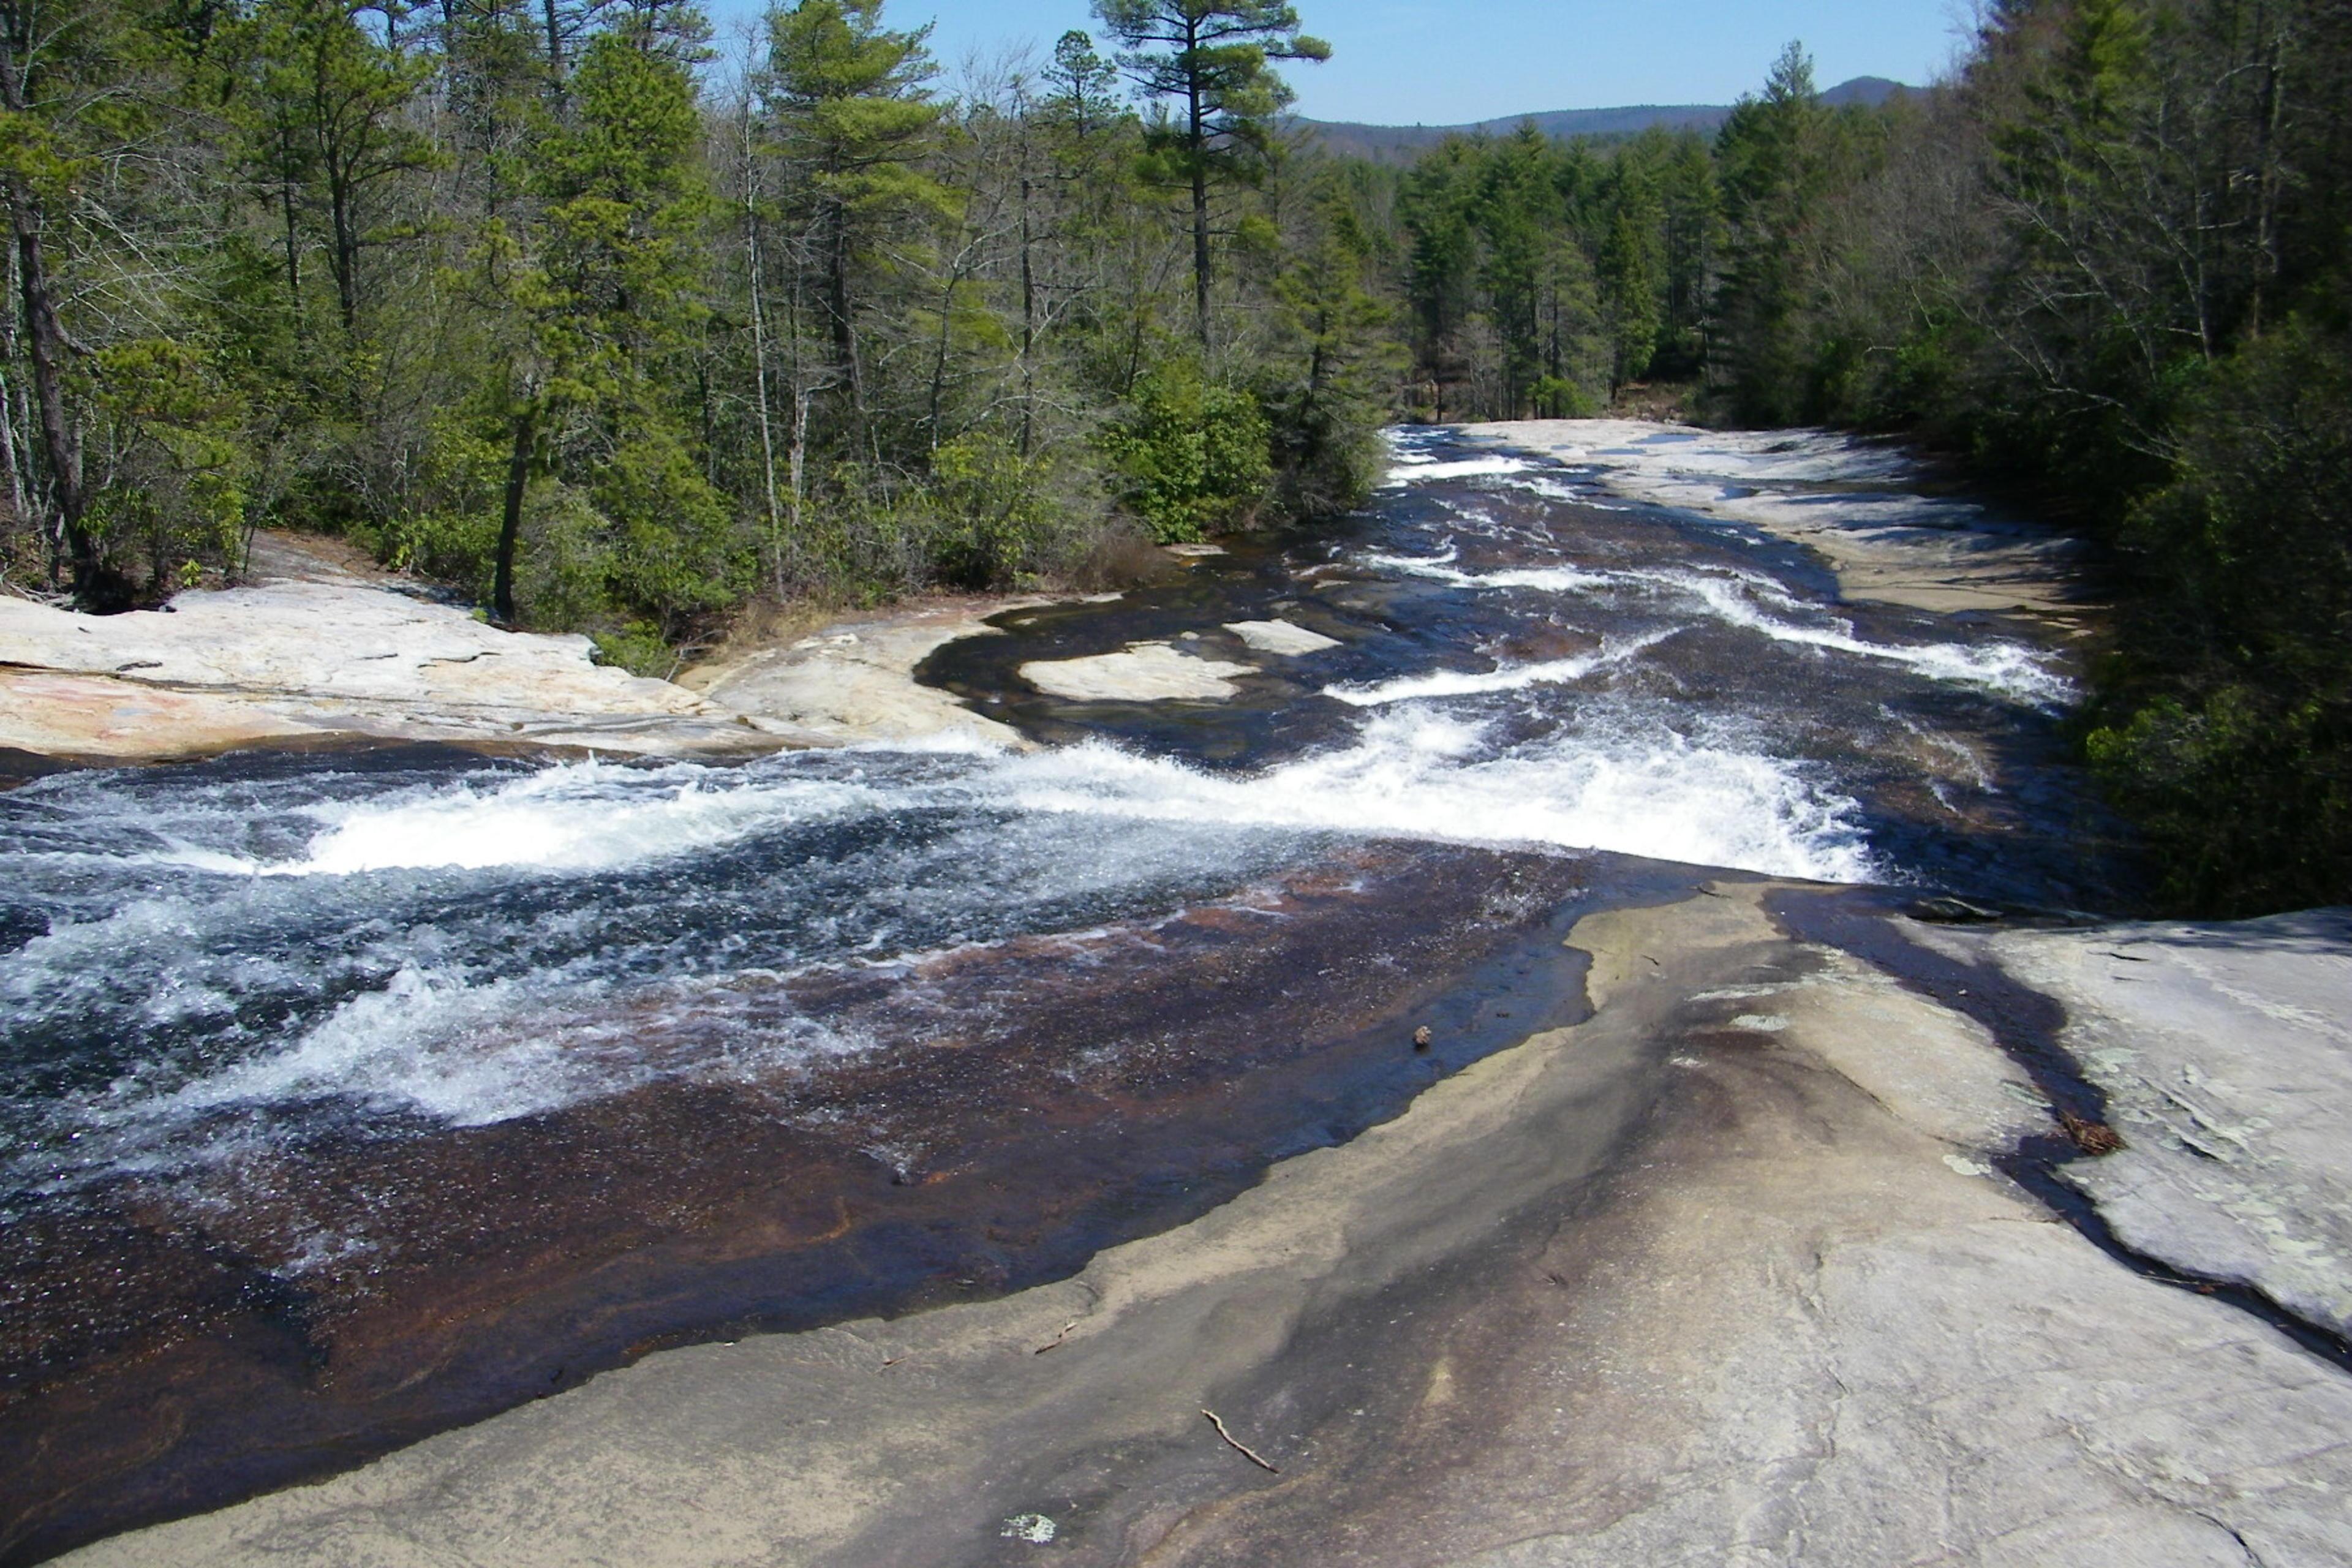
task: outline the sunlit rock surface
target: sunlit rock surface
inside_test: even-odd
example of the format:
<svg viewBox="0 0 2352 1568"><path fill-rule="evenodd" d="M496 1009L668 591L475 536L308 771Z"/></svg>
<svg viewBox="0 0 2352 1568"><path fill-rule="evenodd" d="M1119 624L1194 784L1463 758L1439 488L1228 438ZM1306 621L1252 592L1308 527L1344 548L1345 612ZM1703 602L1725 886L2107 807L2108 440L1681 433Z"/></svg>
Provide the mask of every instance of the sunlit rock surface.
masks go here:
<svg viewBox="0 0 2352 1568"><path fill-rule="evenodd" d="M1990 1159L2048 1113L1983 1028L1863 963L1782 933L1764 887L1731 881L1678 904L1587 917L1570 941L1592 955L1591 1023L1537 1035L1432 1087L1398 1120L1276 1167L1261 1184L1187 1226L1104 1252L1073 1279L985 1303L672 1352L336 1479L86 1550L75 1564L286 1563L991 1564L1041 1548L1069 1563L1612 1568L1677 1563L1873 1568L1890 1563L2334 1564L2352 1558L2352 1379L2246 1313L2121 1266L1993 1170ZM1260 1468L1222 1437L1204 1412L1280 1473Z"/></svg>
<svg viewBox="0 0 2352 1568"><path fill-rule="evenodd" d="M1627 498L1744 523L1810 545L1836 571L1846 596L1937 611L2021 611L2063 617L2082 602L2083 591L2071 567L2076 548L2048 531L2009 524L1978 501L1922 492L1918 459L1895 445L1822 431L1717 431L1625 420L1516 421L1463 427L1475 437L1600 471L1610 489Z"/></svg>
<svg viewBox="0 0 2352 1568"><path fill-rule="evenodd" d="M149 686L102 677L59 674L37 669L0 668L0 745L43 755L100 759L131 759L171 752L196 753L318 735L318 727L282 718L247 700Z"/></svg>
<svg viewBox="0 0 2352 1568"><path fill-rule="evenodd" d="M1285 657L1302 657L1342 646L1339 640L1281 619L1229 623L1225 627L1253 650Z"/></svg>
<svg viewBox="0 0 2352 1568"><path fill-rule="evenodd" d="M1137 643L1117 653L1066 660L1034 662L1021 666L1021 677L1045 693L1068 700L1089 701L1217 700L1231 698L1239 691L1233 680L1258 672L1254 666L1192 656L1164 643Z"/></svg>
<svg viewBox="0 0 2352 1568"><path fill-rule="evenodd" d="M1045 599L974 599L838 622L814 635L696 672L686 679L717 704L763 726L820 743L918 740L944 734L1002 748L1022 744L1015 731L972 710L946 691L918 685L913 669L943 644L966 637L995 635L983 618Z"/></svg>
<svg viewBox="0 0 2352 1568"><path fill-rule="evenodd" d="M2318 1327L2352 1338L2352 911L2332 910L2229 925L2155 924L2090 932L2014 932L1994 943L2004 965L2066 1005L2070 1051L2110 1097L2111 1119L2130 1143L2122 1153L2066 1167L2066 1178L2090 1196L2126 1245L2200 1277L2249 1286Z"/></svg>
<svg viewBox="0 0 2352 1568"><path fill-rule="evenodd" d="M241 742L320 732L593 745L617 751L696 750L760 742L740 718L676 686L594 664L588 637L505 633L462 610L356 582L289 582L179 595L167 609L95 617L14 599L0 599L0 657L11 700L0 742L30 750L125 758L192 754ZM79 679L34 680L16 670Z"/></svg>

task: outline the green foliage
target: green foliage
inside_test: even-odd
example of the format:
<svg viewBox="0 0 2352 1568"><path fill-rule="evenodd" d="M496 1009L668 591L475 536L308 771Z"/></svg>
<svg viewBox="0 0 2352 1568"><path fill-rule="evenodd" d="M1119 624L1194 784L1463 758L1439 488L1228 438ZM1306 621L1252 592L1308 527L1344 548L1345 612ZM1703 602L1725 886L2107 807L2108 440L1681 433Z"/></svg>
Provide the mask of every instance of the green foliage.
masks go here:
<svg viewBox="0 0 2352 1568"><path fill-rule="evenodd" d="M1716 302L1720 344L1715 367L1724 396L1735 418L1759 425L1794 424L1807 416L1811 364L1804 308L1809 301L1804 264L1810 227L1817 222L1829 179L1832 121L1816 100L1811 58L1792 42L1775 64L1762 97L1742 100L1717 136L1717 153L1724 217L1724 269Z"/></svg>
<svg viewBox="0 0 2352 1568"><path fill-rule="evenodd" d="M939 579L950 586L984 590L1011 588L1045 558L1058 511L1046 460L1023 457L1015 444L1001 437L973 431L942 447L933 455L931 495L939 523L929 552Z"/></svg>
<svg viewBox="0 0 2352 1568"><path fill-rule="evenodd" d="M1328 44L1302 33L1297 8L1273 0L1095 0L1094 12L1127 47L1118 60L1145 98L1172 101L1175 109L1151 122L1146 142L1164 183L1189 187L1192 209L1196 331L1202 350L1212 348L1212 196L1219 185L1255 184L1269 166L1275 143L1274 118L1292 100L1292 92L1269 63L1277 60L1326 61L1331 53Z"/></svg>
<svg viewBox="0 0 2352 1568"><path fill-rule="evenodd" d="M1292 101L1292 93L1269 64L1276 60L1327 60L1330 46L1303 33L1296 7L1269 0L1095 0L1094 12L1128 47L1118 59L1148 97L1181 101L1185 118L1160 133L1158 143L1183 179L1199 171L1216 178L1249 180L1259 171L1273 139L1272 117Z"/></svg>
<svg viewBox="0 0 2352 1568"><path fill-rule="evenodd" d="M246 411L206 355L189 344L140 338L110 345L95 357L94 430L114 480L95 498L87 526L104 548L132 552L157 581L189 576L196 567L234 561L243 532L252 458L243 441Z"/></svg>
<svg viewBox="0 0 2352 1568"><path fill-rule="evenodd" d="M1397 205L1407 253L1402 279L1412 310L1412 342L1423 409L1435 417L1560 417L1597 411L1617 389L1648 373L1662 353L1686 373L1697 351L1716 223L1712 166L1703 142L1655 134L1617 148L1607 159L1582 143L1560 145L1527 124L1503 140L1455 139L1443 144L1406 174Z"/></svg>
<svg viewBox="0 0 2352 1568"><path fill-rule="evenodd" d="M1157 367L1138 382L1127 414L1108 429L1102 442L1120 479L1122 500L1160 543L1194 542L1212 531L1248 527L1269 500L1274 474L1270 453L1271 426L1258 401L1246 391L1212 382L1192 359L1177 357Z"/></svg>
<svg viewBox="0 0 2352 1568"><path fill-rule="evenodd" d="M832 353L826 381L834 393L839 433L851 447L866 447L870 435L865 321L869 298L900 278L908 250L923 249L924 222L957 212L961 198L924 166L940 136L942 110L925 86L936 71L925 47L929 28L897 33L882 26L880 0L803 0L770 15L771 48L765 91L769 132L793 175L785 215L806 237L801 282L817 302Z"/></svg>
<svg viewBox="0 0 2352 1568"><path fill-rule="evenodd" d="M2352 344L2299 323L2252 343L2223 369L2187 418L2178 478L2136 510L2126 537L2148 564L2151 592L2135 610L2130 680L2108 705L2121 711L2091 737L2091 755L2158 841L2169 895L2185 907L2240 913L2343 900L2352 889L2352 532L2344 524L2346 484L2352 476Z"/></svg>
<svg viewBox="0 0 2352 1568"><path fill-rule="evenodd" d="M619 667L635 675L664 680L677 673L679 658L656 625L636 621L617 630L594 634L595 656L599 663Z"/></svg>
<svg viewBox="0 0 2352 1568"><path fill-rule="evenodd" d="M337 0L41 0L39 47L0 26L26 97L0 114L0 192L47 268L9 289L0 491L22 501L0 528L0 571L68 579L89 605L155 598L235 563L257 524L347 531L398 567L445 582L511 624L591 631L615 662L652 673L755 592L864 601L937 586L1003 588L1066 578L1148 517L1170 537L1345 510L1370 484L1395 374L1381 192L1279 148L1280 62L1322 57L1286 5L1190 5L1190 44L1154 42L1151 7L1112 7L1130 70L1174 70L1204 91L1199 121L1137 112L1105 47L1074 32L1039 73L1016 68L952 101L935 96L927 28L892 28L878 0L784 0L768 12L763 51L705 77L710 27L693 0L480 0L425 10ZM1221 269L1215 357L1174 354L1202 235ZM1199 174L1215 210L1174 212L1154 182Z"/></svg>
<svg viewBox="0 0 2352 1568"><path fill-rule="evenodd" d="M648 419L594 468L589 491L598 512L609 519L610 592L613 602L644 613L669 631L682 631L694 616L723 607L738 599L745 585L732 508L698 469L678 435Z"/></svg>
<svg viewBox="0 0 2352 1568"><path fill-rule="evenodd" d="M1377 290L1375 246L1347 190L1335 180L1318 192L1315 205L1273 286L1278 306L1281 351L1254 383L1256 397L1268 418L1278 508L1288 518L1313 519L1336 515L1360 504L1377 482L1384 461L1377 428L1389 418L1402 358L1393 336L1396 314Z"/></svg>

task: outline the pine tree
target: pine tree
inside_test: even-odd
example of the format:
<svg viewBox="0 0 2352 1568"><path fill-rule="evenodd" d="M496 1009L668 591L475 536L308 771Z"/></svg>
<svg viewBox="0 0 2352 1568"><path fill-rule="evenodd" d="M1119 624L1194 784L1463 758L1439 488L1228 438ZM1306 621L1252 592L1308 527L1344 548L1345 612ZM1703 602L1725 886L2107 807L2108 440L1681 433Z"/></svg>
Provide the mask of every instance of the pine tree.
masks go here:
<svg viewBox="0 0 2352 1568"><path fill-rule="evenodd" d="M1605 228L1599 269L1612 349L1612 390L1640 379L1647 371L1660 343L1665 289L1663 242L1665 216L1654 172L1637 149L1627 149L1612 163L1602 196Z"/></svg>
<svg viewBox="0 0 2352 1568"><path fill-rule="evenodd" d="M1295 247L1275 285L1284 356L1261 395L1274 416L1276 479L1284 509L1295 518L1335 515L1362 501L1377 478L1380 450L1375 429L1386 417L1399 358L1390 330L1394 311L1373 289L1373 245L1347 195L1332 182L1316 194L1307 218L1307 233Z"/></svg>
<svg viewBox="0 0 2352 1568"><path fill-rule="evenodd" d="M1811 59L1793 42L1775 62L1762 97L1743 99L1719 133L1717 147L1725 221L1724 271L1716 303L1719 356L1733 409L1741 417L1762 425L1794 423L1804 411L1804 376L1802 237L1822 197L1826 116L1816 98Z"/></svg>
<svg viewBox="0 0 2352 1568"><path fill-rule="evenodd" d="M575 474L597 506L620 599L667 620L709 605L725 584L728 509L693 461L673 410L664 368L677 362L698 313L699 231L713 209L698 156L701 130L690 47L695 16L647 9L590 38L566 84L567 121L534 150L533 187L542 205L531 233L533 255L513 269L508 289L525 317L524 351L509 411L512 439L491 588L495 614L516 619L515 571L530 482L536 465Z"/></svg>
<svg viewBox="0 0 2352 1568"><path fill-rule="evenodd" d="M322 212L338 318L347 338L358 331L365 254L396 238L398 231L384 220L386 185L436 163L435 150L405 113L435 68L432 61L405 54L369 31L351 0L260 0L247 45L259 63L258 78L245 106L260 162L277 184L284 220L289 301L300 310L299 260L301 217L307 208Z"/></svg>
<svg viewBox="0 0 2352 1568"><path fill-rule="evenodd" d="M881 268L885 239L957 207L956 195L925 171L924 163L939 136L942 111L925 87L935 70L925 47L929 27L900 33L882 27L880 0L803 0L769 15L772 42L766 104L775 147L788 168L792 211L804 233L833 357L831 378L839 394L845 446L855 454L866 447L867 376L859 340L867 278Z"/></svg>
<svg viewBox="0 0 2352 1568"><path fill-rule="evenodd" d="M1251 180L1263 168L1274 140L1273 118L1293 97L1269 61L1328 59L1329 45L1302 33L1295 6L1257 0L1095 0L1095 12L1128 47L1118 60L1146 96L1177 100L1174 120L1158 130L1157 142L1190 191L1196 328L1202 351L1212 348L1212 189L1220 183Z"/></svg>

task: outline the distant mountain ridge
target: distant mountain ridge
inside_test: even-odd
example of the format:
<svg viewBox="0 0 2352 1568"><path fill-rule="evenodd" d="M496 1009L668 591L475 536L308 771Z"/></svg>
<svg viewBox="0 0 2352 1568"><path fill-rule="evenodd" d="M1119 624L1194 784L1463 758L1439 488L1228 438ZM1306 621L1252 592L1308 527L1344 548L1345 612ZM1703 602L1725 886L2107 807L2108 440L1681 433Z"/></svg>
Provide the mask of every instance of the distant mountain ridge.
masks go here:
<svg viewBox="0 0 2352 1568"><path fill-rule="evenodd" d="M1450 135L1507 134L1527 121L1553 138L1633 136L1654 127L1713 132L1732 112L1728 105L1639 105L1612 108L1561 110L1505 117L1471 124L1445 126L1390 126L1300 120L1297 125L1331 152L1382 162L1409 160ZM1822 92L1820 100L1834 108L1855 103L1875 108L1896 95L1916 90L1885 78L1858 77Z"/></svg>

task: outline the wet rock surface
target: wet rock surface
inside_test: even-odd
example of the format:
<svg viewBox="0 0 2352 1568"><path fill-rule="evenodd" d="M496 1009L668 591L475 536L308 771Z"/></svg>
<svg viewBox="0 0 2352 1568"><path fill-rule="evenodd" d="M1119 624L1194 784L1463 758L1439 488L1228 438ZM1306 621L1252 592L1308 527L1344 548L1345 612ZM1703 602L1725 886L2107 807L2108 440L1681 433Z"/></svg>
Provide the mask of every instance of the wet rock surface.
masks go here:
<svg viewBox="0 0 2352 1568"><path fill-rule="evenodd" d="M1916 458L1896 445L1822 431L1717 431L1624 420L1521 421L1465 427L1467 433L1514 449L1533 451L1598 472L1611 489L1628 498L1754 526L1818 551L1837 574L1845 596L1944 613L2014 612L2071 622L2094 603L2083 579L2080 545L2043 529L2006 518L1978 500L1924 490Z"/></svg>
<svg viewBox="0 0 2352 1568"><path fill-rule="evenodd" d="M740 1067L472 1128L383 1133L330 1125L188 1184L126 1173L0 1230L0 1467L13 1477L0 1552L34 1555L111 1521L341 1468L355 1458L563 1387L661 1343L990 1295L1069 1271L1104 1245L1178 1222L1246 1186L1271 1160L1353 1135L1442 1075L1581 1006L1577 959L1559 941L1596 868L1553 858L1370 848L1244 887L1156 921L946 951L896 967L846 963L735 991L724 1012L615 999L595 1034L625 1033L646 1057L725 1053ZM858 1049L839 1060L757 1066L763 1034L790 1035L813 1016ZM341 1256L299 1263L310 1236L352 1237ZM1426 1018L1445 1037L1444 1050L1418 1056L1405 1043ZM1600 878L1616 898L1651 876Z"/></svg>
<svg viewBox="0 0 2352 1568"><path fill-rule="evenodd" d="M2241 1311L2121 1267L1993 1171L1988 1157L2049 1116L1984 1029L1852 957L1785 936L1753 884L1717 883L1709 896L1585 918L1569 940L1591 955L1591 1018L1471 1064L1351 1142L1284 1162L1255 1187L1179 1229L1106 1251L1072 1279L991 1302L664 1354L496 1421L416 1446L352 1476L89 1550L76 1563L350 1562L933 1564L1017 1563L1041 1548L1072 1563L1475 1564L2052 1563L2088 1552L2145 1563L2334 1563L2352 1549L2337 1500L2352 1479L2352 1380ZM1255 1466L1201 1418L1206 1409L1276 1472Z"/></svg>
<svg viewBox="0 0 2352 1568"><path fill-rule="evenodd" d="M2148 938L2010 916L2020 906L2116 907L2132 881L2063 759L2075 604L2027 592L2031 536L1917 487L1898 453L1802 435L1673 459L1674 510L1630 488L1695 432L1565 429L1549 456L1413 434L1373 511L1327 534L1242 541L1116 603L927 606L832 626L698 672L688 711L595 721L674 734L715 722L765 746L874 742L725 765L520 767L478 757L251 758L145 775L58 774L5 754L0 825L30 869L0 895L0 978L50 1055L0 1100L21 1126L0 1401L17 1557L383 1457L339 1476L89 1547L88 1563L1794 1563L2345 1561L2345 1360L2194 1266L2332 1300L2333 1089L2305 1106L2265 1065L2327 1082L2330 927L2281 934L2294 963L2237 967L2244 933L2210 932L2151 1012L2073 943ZM2194 1159L2232 1175L2190 1194L2211 1222L2175 1279L2051 1195L2114 1183L2115 1229ZM1055 696L1023 670L1120 656L1140 641L1216 674L1229 694ZM2230 1053L2127 1041L2186 1018L2245 1038ZM1844 545L1864 539L1908 563L1873 587ZM2288 1009L2286 1036L2237 1030L2245 1000Z"/></svg>

